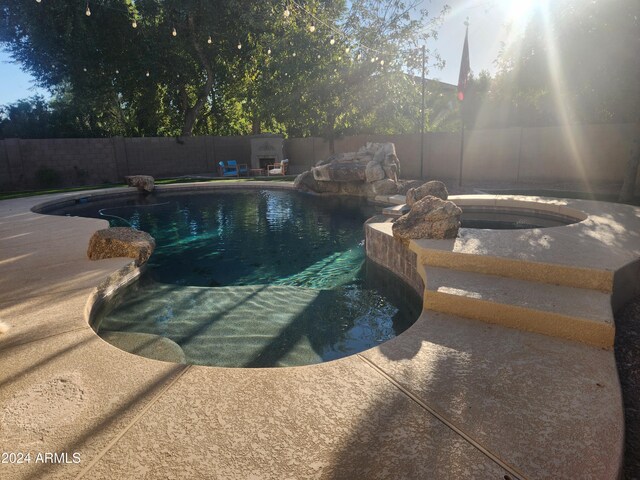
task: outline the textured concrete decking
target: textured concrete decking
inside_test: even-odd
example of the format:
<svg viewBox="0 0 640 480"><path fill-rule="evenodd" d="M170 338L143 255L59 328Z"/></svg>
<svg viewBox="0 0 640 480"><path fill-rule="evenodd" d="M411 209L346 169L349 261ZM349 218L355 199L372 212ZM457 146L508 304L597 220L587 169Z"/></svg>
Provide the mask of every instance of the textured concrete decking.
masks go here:
<svg viewBox="0 0 640 480"><path fill-rule="evenodd" d="M578 343L428 311L402 336L356 356L315 366L279 369L227 369L171 364L131 355L104 342L90 329L83 310L94 288L110 274L130 263L129 258L90 262L85 255L90 235L107 224L101 220L44 216L29 211L45 197L0 201L0 318L11 327L0 338L0 452L32 452L32 462L27 465L0 464L0 478L76 478L99 479L140 478L344 479L537 478L615 478L620 470L623 442L622 405L613 352ZM48 452L80 453L81 462L56 465L35 462L35 454Z"/></svg>

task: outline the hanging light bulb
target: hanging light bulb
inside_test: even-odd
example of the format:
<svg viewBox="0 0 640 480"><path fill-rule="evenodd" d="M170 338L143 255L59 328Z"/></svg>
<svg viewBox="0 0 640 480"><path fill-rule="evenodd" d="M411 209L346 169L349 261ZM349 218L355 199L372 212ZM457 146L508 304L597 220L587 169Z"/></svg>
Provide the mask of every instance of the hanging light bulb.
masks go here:
<svg viewBox="0 0 640 480"><path fill-rule="evenodd" d="M83 69L83 72L87 72L87 68L85 66Z"/></svg>
<svg viewBox="0 0 640 480"><path fill-rule="evenodd" d="M373 63L376 61L375 57L371 57L371 58L370 62Z"/></svg>
<svg viewBox="0 0 640 480"><path fill-rule="evenodd" d="M91 12L89 7L89 3L87 2L85 14L87 17L91 16Z"/></svg>
<svg viewBox="0 0 640 480"><path fill-rule="evenodd" d="M361 52L360 54L359 52L356 58L357 60L361 60L362 56Z"/></svg>
<svg viewBox="0 0 640 480"><path fill-rule="evenodd" d="M36 0L36 3L41 3L41 0Z"/></svg>
<svg viewBox="0 0 640 480"><path fill-rule="evenodd" d="M208 42L208 44L212 44L212 40L211 36L208 36L207 44Z"/></svg>
<svg viewBox="0 0 640 480"><path fill-rule="evenodd" d="M296 55L296 52L293 52L292 56L295 57L296 57L297 53Z"/></svg>
<svg viewBox="0 0 640 480"><path fill-rule="evenodd" d="M116 69L115 72L117 74L119 74L120 73L118 69Z"/></svg>
<svg viewBox="0 0 640 480"><path fill-rule="evenodd" d="M132 22L132 28L135 28L133 29L137 28L138 24L137 26L137 22L135 18Z"/></svg>
<svg viewBox="0 0 640 480"><path fill-rule="evenodd" d="M385 62L384 60L380 60L380 65L383 66L384 66Z"/></svg>
<svg viewBox="0 0 640 480"><path fill-rule="evenodd" d="M242 49L242 45L240 41L237 46L238 51L239 50Z"/></svg>
<svg viewBox="0 0 640 480"><path fill-rule="evenodd" d="M147 77L151 76L150 75L150 73L148 70L145 75Z"/></svg>
<svg viewBox="0 0 640 480"><path fill-rule="evenodd" d="M330 45L334 45L335 43L335 39L333 35L330 38L330 42L329 40Z"/></svg>
<svg viewBox="0 0 640 480"><path fill-rule="evenodd" d="M350 47L346 47L345 49L345 53L348 54L349 54L350 50Z"/></svg>
<svg viewBox="0 0 640 480"><path fill-rule="evenodd" d="M272 52L270 48L267 50L267 55L271 55L271 51Z"/></svg>
<svg viewBox="0 0 640 480"><path fill-rule="evenodd" d="M289 7L285 7L285 9L283 13L284 17L287 18L289 17L291 13L289 9L287 8Z"/></svg>
<svg viewBox="0 0 640 480"><path fill-rule="evenodd" d="M309 26L309 30L311 33L315 32L316 28L314 24L313 23Z"/></svg>
<svg viewBox="0 0 640 480"><path fill-rule="evenodd" d="M175 37L177 36L177 32L175 27L173 27L172 30L172 36Z"/></svg>
<svg viewBox="0 0 640 480"><path fill-rule="evenodd" d="M319 53L317 56L318 59L321 59L321 55Z"/></svg>

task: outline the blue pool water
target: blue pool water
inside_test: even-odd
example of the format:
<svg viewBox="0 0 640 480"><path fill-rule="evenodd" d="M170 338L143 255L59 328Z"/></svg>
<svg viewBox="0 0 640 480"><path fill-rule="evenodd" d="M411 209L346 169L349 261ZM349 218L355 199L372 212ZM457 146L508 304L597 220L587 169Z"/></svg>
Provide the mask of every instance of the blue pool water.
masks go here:
<svg viewBox="0 0 640 480"><path fill-rule="evenodd" d="M263 367L305 365L336 359L370 348L398 335L415 321L421 310L421 301L414 291L392 274L367 261L364 253L363 222L377 211L357 199L315 197L294 192L273 190L236 191L209 193L164 193L91 202L61 209L50 213L107 218L113 226L131 226L149 232L156 240L156 249L148 263L149 269L138 283L121 294L117 303L97 324L98 333L109 340L111 332L154 334L167 338L180 345L188 363L235 367Z"/></svg>

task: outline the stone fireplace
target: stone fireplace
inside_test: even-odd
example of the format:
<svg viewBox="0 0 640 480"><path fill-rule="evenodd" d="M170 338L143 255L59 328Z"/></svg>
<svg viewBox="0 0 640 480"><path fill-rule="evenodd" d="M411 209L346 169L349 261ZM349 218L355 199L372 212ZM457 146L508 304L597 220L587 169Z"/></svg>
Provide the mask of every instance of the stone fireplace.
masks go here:
<svg viewBox="0 0 640 480"><path fill-rule="evenodd" d="M284 158L283 148L284 144L284 139L280 135L272 134L253 135L250 140L251 144L251 169L266 169L268 165L273 165L281 162Z"/></svg>

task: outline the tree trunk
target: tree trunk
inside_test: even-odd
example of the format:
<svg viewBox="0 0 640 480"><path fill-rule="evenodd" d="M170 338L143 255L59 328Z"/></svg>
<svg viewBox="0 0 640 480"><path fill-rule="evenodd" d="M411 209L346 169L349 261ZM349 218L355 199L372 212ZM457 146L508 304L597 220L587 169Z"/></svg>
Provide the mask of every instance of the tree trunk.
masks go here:
<svg viewBox="0 0 640 480"><path fill-rule="evenodd" d="M622 187L620 192L619 199L620 202L628 202L632 200L634 196L636 180L640 161L640 140L635 140L632 145L629 158L626 169Z"/></svg>
<svg viewBox="0 0 640 480"><path fill-rule="evenodd" d="M198 94L195 104L185 110L184 122L181 135L184 136L191 136L195 122L211 91L213 87L213 72L210 64L196 37L193 17L189 14L187 19L191 41L200 61L201 65L205 70L206 74L206 80L205 84Z"/></svg>

